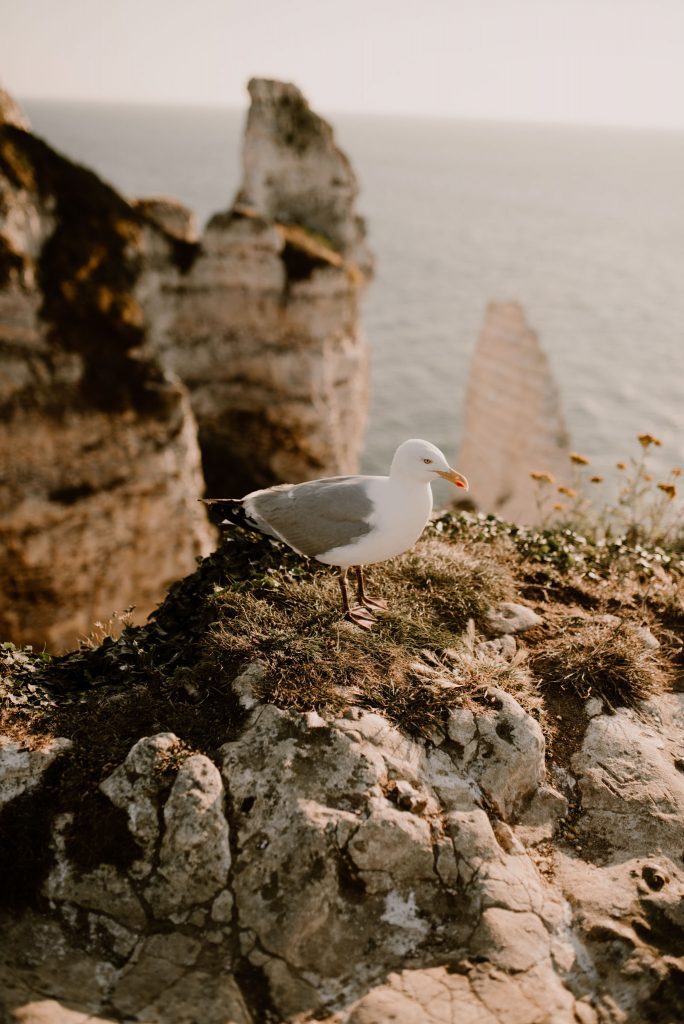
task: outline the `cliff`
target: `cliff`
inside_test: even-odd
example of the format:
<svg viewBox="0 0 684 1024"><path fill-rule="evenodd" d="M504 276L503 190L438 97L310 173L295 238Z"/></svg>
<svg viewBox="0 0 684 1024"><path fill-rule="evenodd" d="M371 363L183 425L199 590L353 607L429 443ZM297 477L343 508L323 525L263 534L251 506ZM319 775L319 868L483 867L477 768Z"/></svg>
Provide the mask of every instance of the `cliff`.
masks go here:
<svg viewBox="0 0 684 1024"><path fill-rule="evenodd" d="M1 638L57 650L72 646L98 622L135 605L139 620L159 601L169 583L191 570L196 556L209 550L214 536L196 499L204 492L238 495L263 484L356 470L367 408L367 351L360 324L359 301L371 267L354 207L357 185L346 158L336 147L331 130L293 86L255 80L245 143L245 181L240 202L214 218L199 239L191 212L171 198L144 198L130 203L91 172L68 161L30 133L20 111L5 93L0 98L0 380L2 480L0 487L0 573L7 582L0 593Z"/></svg>
<svg viewBox="0 0 684 1024"><path fill-rule="evenodd" d="M203 486L195 423L184 387L166 372L156 355L142 351L151 328L149 307L157 301L149 269L157 263L176 267L181 246L135 212L118 194L90 172L66 160L16 122L0 124L0 449L3 467L0 489L0 631L3 639L58 649L74 645L98 621L133 604L146 613L158 602L168 584L191 569L196 557L211 548L212 532L195 499Z"/></svg>
<svg viewBox="0 0 684 1024"><path fill-rule="evenodd" d="M331 127L312 111L295 86L267 80L253 80L249 85L251 100L243 148L244 181L231 209L212 218L201 239L192 265L183 278L165 288L165 303L174 295L177 313L169 332L157 339L165 362L182 378L188 388L197 420L208 493L221 496L240 495L259 486L357 471L368 406L368 352L360 321L360 301L372 268L363 224L354 209L358 186L347 157L336 146Z"/></svg>
<svg viewBox="0 0 684 1024"><path fill-rule="evenodd" d="M514 521L533 523L539 518L534 485L529 473L543 471L553 473L561 484L566 482L568 461L568 439L559 394L546 356L520 305L513 302L488 304L483 326L472 358L466 402L462 442L457 462L471 483L473 500L482 511L501 515Z"/></svg>
<svg viewBox="0 0 684 1024"><path fill-rule="evenodd" d="M0 762L3 994L7 1021L256 1022L527 1024L611 1024L682 1019L684 785L682 781L684 702L674 683L672 632L682 628L680 571L671 556L643 548L606 551L570 534L538 534L489 519L444 515L411 553L376 570L392 610L369 636L340 621L333 576L264 538L237 531L187 579L176 585L146 626L48 663L18 650L4 651L2 740Z"/></svg>

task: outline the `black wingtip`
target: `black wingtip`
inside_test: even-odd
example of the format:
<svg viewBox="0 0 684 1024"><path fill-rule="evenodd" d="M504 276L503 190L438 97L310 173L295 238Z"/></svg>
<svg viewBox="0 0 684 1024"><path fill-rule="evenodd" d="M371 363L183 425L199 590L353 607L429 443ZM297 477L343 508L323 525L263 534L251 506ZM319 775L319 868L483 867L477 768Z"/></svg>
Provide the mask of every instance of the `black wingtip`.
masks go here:
<svg viewBox="0 0 684 1024"><path fill-rule="evenodd" d="M198 499L208 506L208 514L211 522L220 527L238 526L254 528L247 518L242 501L238 498L218 498L214 499Z"/></svg>

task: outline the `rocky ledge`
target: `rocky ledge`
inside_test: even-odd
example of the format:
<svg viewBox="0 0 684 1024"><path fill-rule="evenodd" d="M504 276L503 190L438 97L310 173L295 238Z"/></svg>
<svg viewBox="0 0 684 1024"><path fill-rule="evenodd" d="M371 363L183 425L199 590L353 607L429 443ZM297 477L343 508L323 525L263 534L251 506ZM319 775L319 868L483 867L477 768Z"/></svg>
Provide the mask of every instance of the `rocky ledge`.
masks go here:
<svg viewBox="0 0 684 1024"><path fill-rule="evenodd" d="M319 1020L337 1024L614 1024L682 1020L684 964L684 697L677 689L675 629L682 625L680 571L655 560L644 588L645 549L611 560L573 540L521 532L496 521L463 515L442 517L412 553L377 570L377 581L393 607L369 637L339 619L334 579L271 542L238 532L171 593L146 626L50 662L9 647L3 654L4 734L0 755L3 903L1 984L7 1022L200 1022L212 1024Z"/></svg>

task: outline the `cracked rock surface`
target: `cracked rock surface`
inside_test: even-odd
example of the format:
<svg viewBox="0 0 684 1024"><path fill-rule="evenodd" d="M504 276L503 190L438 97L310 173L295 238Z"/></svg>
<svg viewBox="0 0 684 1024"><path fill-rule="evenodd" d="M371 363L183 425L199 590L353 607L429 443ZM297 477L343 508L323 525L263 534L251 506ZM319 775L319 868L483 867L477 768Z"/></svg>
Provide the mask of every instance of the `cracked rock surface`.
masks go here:
<svg viewBox="0 0 684 1024"><path fill-rule="evenodd" d="M101 796L120 816L132 846L127 859L85 865L74 860L68 838L74 813L60 813L52 823L53 866L33 907L3 918L1 988L6 1022L71 1024L80 1021L245 1024L318 1019L334 1024L610 1024L681 1019L684 931L682 867L684 792L680 767L684 697L668 694L633 711L593 715L572 767L575 845L563 841L556 825L569 804L545 777L543 736L538 724L509 694L494 690L488 706L452 712L442 744L408 737L380 715L353 707L338 718L283 709L251 699L243 727L213 758L189 750L173 733L162 732L140 739L100 785ZM16 761L17 751L5 743L0 750L0 774Z"/></svg>

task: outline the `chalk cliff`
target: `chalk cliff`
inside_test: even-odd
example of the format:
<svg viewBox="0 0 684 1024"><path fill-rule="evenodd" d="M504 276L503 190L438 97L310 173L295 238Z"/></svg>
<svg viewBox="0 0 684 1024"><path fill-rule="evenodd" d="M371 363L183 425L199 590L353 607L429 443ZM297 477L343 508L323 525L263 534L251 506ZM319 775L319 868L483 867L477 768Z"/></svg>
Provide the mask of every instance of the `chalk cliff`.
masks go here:
<svg viewBox="0 0 684 1024"><path fill-rule="evenodd" d="M158 602L168 584L193 567L195 557L208 550L213 536L196 498L203 488L195 423L184 388L144 346L150 327L150 305L155 305L153 267L157 262L173 267L181 256L180 244L156 228L92 173L71 163L25 129L14 113L0 128L0 491L0 638L60 650L91 631L94 622L134 604L144 614Z"/></svg>
<svg viewBox="0 0 684 1024"><path fill-rule="evenodd" d="M199 239L192 212L171 198L143 198L130 203L88 171L69 162L32 135L22 114L7 94L0 96L0 343L2 347L0 451L4 467L0 489L1 572L7 583L0 594L0 638L59 648L74 644L97 621L134 604L142 616L154 606L168 583L187 572L213 539L197 497L205 491L235 496L260 485L356 470L366 418L368 360L360 322L360 299L371 270L362 223L355 213L356 181L346 158L335 145L331 128L311 110L295 86L255 80L245 142L245 183L230 211L215 216Z"/></svg>
<svg viewBox="0 0 684 1024"><path fill-rule="evenodd" d="M531 472L544 471L557 475L559 483L566 482L568 442L558 391L546 356L520 305L514 302L489 303L471 364L466 403L462 442L457 463L470 482L473 499L481 510L521 522L534 523L538 514Z"/></svg>
<svg viewBox="0 0 684 1024"><path fill-rule="evenodd" d="M248 117L243 150L244 180L232 209L211 218L188 273L163 289L164 303L174 295L177 311L174 323L156 339L164 360L186 383L197 420L207 488L210 494L239 495L258 486L357 471L368 404L368 352L360 321L360 301L372 268L363 223L354 210L358 186L346 156L336 146L331 127L312 111L296 86L267 80L254 80L248 84L252 102Z"/></svg>

